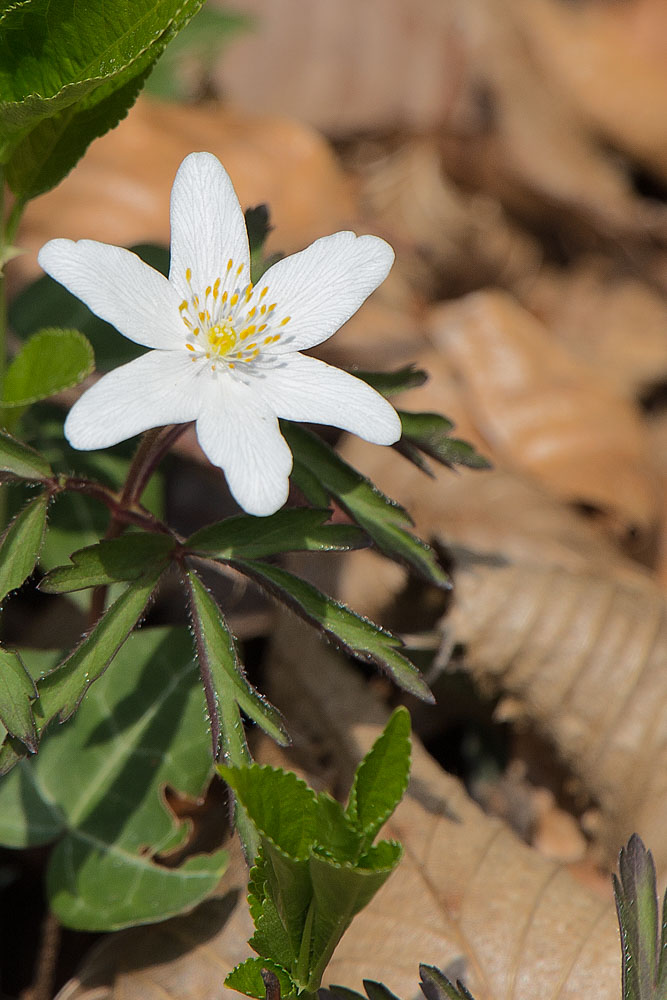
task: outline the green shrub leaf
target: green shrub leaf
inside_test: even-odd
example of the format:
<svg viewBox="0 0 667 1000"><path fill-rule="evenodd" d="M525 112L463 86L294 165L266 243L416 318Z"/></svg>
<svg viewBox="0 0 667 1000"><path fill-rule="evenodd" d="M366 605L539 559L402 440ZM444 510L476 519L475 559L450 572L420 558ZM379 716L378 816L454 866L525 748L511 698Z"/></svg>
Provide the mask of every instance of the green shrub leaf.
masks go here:
<svg viewBox="0 0 667 1000"><path fill-rule="evenodd" d="M43 543L46 525L48 502L48 496L41 494L27 504L10 523L0 541L0 600L23 583L32 572L37 561Z"/></svg>
<svg viewBox="0 0 667 1000"><path fill-rule="evenodd" d="M210 745L203 719L203 696L191 655L190 639L185 630L150 629L134 633L112 667L91 690L74 720L46 735L37 757L22 763L0 782L0 842L16 848L58 841L51 854L47 872L47 889L51 907L63 923L76 929L103 931L164 919L192 907L215 887L225 866L225 852L194 856L178 867L160 863L160 855L182 845L188 833L188 823L177 819L165 803L164 790L167 785L186 796L201 797L211 771Z"/></svg>
<svg viewBox="0 0 667 1000"><path fill-rule="evenodd" d="M37 481L45 480L52 476L52 469L46 459L33 449L23 444L4 431L0 430L0 478L9 477Z"/></svg>
<svg viewBox="0 0 667 1000"><path fill-rule="evenodd" d="M231 559L235 557L254 559L290 551L345 551L365 546L369 543L363 532L355 525L326 523L331 515L331 511L302 507L283 509L272 515L262 518L247 516L232 517L201 529L186 541L186 548L194 552L220 559Z"/></svg>
<svg viewBox="0 0 667 1000"><path fill-rule="evenodd" d="M410 718L408 710L399 706L392 715L383 733L358 767L350 793L347 815L349 819L370 844L404 795L408 782L410 762Z"/></svg>
<svg viewBox="0 0 667 1000"><path fill-rule="evenodd" d="M307 582L279 567L256 561L234 559L232 564L243 573L310 623L321 629L340 646L363 662L372 663L387 670L399 686L425 701L432 702L433 696L417 669L404 654L402 641L393 634L356 614L346 606L321 592Z"/></svg>
<svg viewBox="0 0 667 1000"><path fill-rule="evenodd" d="M403 432L400 440L395 447L428 474L430 470L421 455L423 453L450 468L460 465L475 469L487 469L491 467L491 463L467 442L448 436L455 425L444 416L436 413L399 411Z"/></svg>
<svg viewBox="0 0 667 1000"><path fill-rule="evenodd" d="M12 361L5 376L3 391L3 407L24 407L77 384L93 371L95 362L92 347L84 335L75 329L46 328L31 337Z"/></svg>
<svg viewBox="0 0 667 1000"><path fill-rule="evenodd" d="M286 970L279 965L265 958L249 958L235 967L227 976L225 980L225 986L258 1000L265 1000L267 993L266 988L262 975L262 970L267 970L275 975L279 983L281 1000L287 1000L298 995L298 988Z"/></svg>
<svg viewBox="0 0 667 1000"><path fill-rule="evenodd" d="M282 421L281 429L294 455L297 481L300 481L301 471L305 469L307 476L314 477L329 494L334 496L351 517L372 539L380 551L389 557L404 564L432 584L445 588L450 586L448 576L439 564L434 550L407 530L406 526L411 523L409 515L401 506L384 495L369 481L340 458L332 449L313 433L298 425Z"/></svg>
<svg viewBox="0 0 667 1000"><path fill-rule="evenodd" d="M163 567L175 543L169 535L133 532L112 540L103 540L94 545L86 547L72 553L71 558L72 565L55 567L40 581L39 588L47 593L60 594L113 583L136 580L148 571Z"/></svg>
<svg viewBox="0 0 667 1000"><path fill-rule="evenodd" d="M0 649L0 720L10 735L18 739L29 749L34 752L37 748L37 735L35 723L30 704L37 697L37 691L33 680L23 664L18 654L4 649Z"/></svg>

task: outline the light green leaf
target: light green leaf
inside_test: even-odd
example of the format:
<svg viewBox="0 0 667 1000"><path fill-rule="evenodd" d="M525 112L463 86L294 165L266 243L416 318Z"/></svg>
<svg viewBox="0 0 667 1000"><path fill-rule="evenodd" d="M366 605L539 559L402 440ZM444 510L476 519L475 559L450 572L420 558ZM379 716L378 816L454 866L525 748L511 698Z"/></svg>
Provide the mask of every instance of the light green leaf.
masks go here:
<svg viewBox="0 0 667 1000"><path fill-rule="evenodd" d="M39 556L45 533L48 503L47 494L40 494L23 508L10 523L0 541L0 600L23 583L32 572Z"/></svg>
<svg viewBox="0 0 667 1000"><path fill-rule="evenodd" d="M25 344L8 368L3 385L3 407L24 407L77 384L93 371L95 362L92 347L84 335L75 329L46 328L33 335Z"/></svg>
<svg viewBox="0 0 667 1000"><path fill-rule="evenodd" d="M449 578L438 562L434 550L407 530L406 526L412 524L409 515L401 506L384 495L368 480L341 459L332 449L313 433L298 425L281 420L281 430L292 451L297 465L308 470L308 476L314 476L329 493L334 496L351 517L372 539L380 551L390 558L403 563L431 583L444 588L450 588ZM301 475L297 469L297 481Z"/></svg>
<svg viewBox="0 0 667 1000"><path fill-rule="evenodd" d="M227 987L258 1000L265 1000L267 993L261 973L263 969L267 969L275 974L280 985L280 995L283 1000L298 996L298 989L289 975L281 966L265 958L249 958L235 967L227 976L224 983Z"/></svg>
<svg viewBox="0 0 667 1000"><path fill-rule="evenodd" d="M23 743L31 752L37 749L37 736L34 717L31 708L31 702L38 696L35 685L17 653L0 648L0 720L8 732Z"/></svg>
<svg viewBox="0 0 667 1000"><path fill-rule="evenodd" d="M40 581L39 589L47 593L64 593L117 582L135 580L149 571L163 566L175 544L173 539L168 535L133 532L112 540L103 540L94 545L86 547L72 553L71 558L72 565L55 567Z"/></svg>
<svg viewBox="0 0 667 1000"><path fill-rule="evenodd" d="M286 604L294 611L309 622L322 630L339 645L354 656L366 663L375 663L378 667L386 669L400 686L426 702L433 702L433 696L417 669L402 652L403 644L398 637L356 614L344 605L318 590L310 584L279 567L255 561L236 559L231 562L237 569L254 580L258 585Z"/></svg>
<svg viewBox="0 0 667 1000"><path fill-rule="evenodd" d="M130 5L122 0L109 0L103 5L78 3L74 0L28 0L5 10L0 23L0 162L6 163L9 184L21 199L31 198L55 185L74 165L90 141L118 123L130 107L153 64L169 42L202 5L203 0L134 0Z"/></svg>
<svg viewBox="0 0 667 1000"><path fill-rule="evenodd" d="M46 459L33 449L23 444L5 432L0 429L0 479L8 476L23 479L37 481L47 479L53 474L50 466Z"/></svg>
<svg viewBox="0 0 667 1000"><path fill-rule="evenodd" d="M399 706L392 715L384 731L357 768L346 812L348 818L364 835L367 842L371 843L382 826L393 812L405 793L408 783L410 763L410 715L406 708Z"/></svg>
<svg viewBox="0 0 667 1000"><path fill-rule="evenodd" d="M106 931L162 919L192 907L215 887L226 864L225 852L194 856L178 868L160 864L159 856L187 836L187 821L179 821L164 802L164 787L169 786L186 796L201 797L211 772L210 745L203 719L203 696L191 655L190 639L185 630L149 629L133 634L112 667L91 690L73 721L46 734L38 756L23 763L0 782L0 842L17 848L59 840L48 861L47 884L50 905L64 925L84 930Z"/></svg>
<svg viewBox="0 0 667 1000"><path fill-rule="evenodd" d="M46 726L57 714L62 722L68 719L75 711L92 683L102 675L144 612L161 575L162 570L151 570L143 577L131 583L125 591L105 612L98 622L69 656L53 670L38 681L39 701L35 707L35 714L38 720L38 729L41 733Z"/></svg>
<svg viewBox="0 0 667 1000"><path fill-rule="evenodd" d="M185 542L185 546L190 551L226 560L236 557L253 559L291 551L345 551L365 546L369 543L363 532L356 525L327 523L332 511L300 507L283 509L272 515L262 518L247 516L232 517L199 530Z"/></svg>

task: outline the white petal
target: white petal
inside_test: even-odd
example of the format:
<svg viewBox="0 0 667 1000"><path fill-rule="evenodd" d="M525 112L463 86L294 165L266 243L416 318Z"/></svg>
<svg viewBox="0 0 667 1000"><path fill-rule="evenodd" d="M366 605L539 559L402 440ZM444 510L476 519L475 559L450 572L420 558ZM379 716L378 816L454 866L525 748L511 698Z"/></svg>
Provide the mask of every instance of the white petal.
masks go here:
<svg viewBox="0 0 667 1000"><path fill-rule="evenodd" d="M304 350L326 340L355 313L368 296L384 281L394 260L394 251L383 239L369 235L358 237L352 232L340 232L317 240L306 249L274 264L257 284L258 293L268 286L265 301L276 302L275 319L291 316L288 324L280 331L283 335L282 341L272 348L272 352Z"/></svg>
<svg viewBox="0 0 667 1000"><path fill-rule="evenodd" d="M178 312L180 297L164 276L145 263L135 254L122 248L89 240L72 241L67 239L55 239L46 243L39 252L38 260L42 268L81 300L98 316L111 324L130 340L147 347L170 349L183 344L186 332Z"/></svg>
<svg viewBox="0 0 667 1000"><path fill-rule="evenodd" d="M288 478L292 467L292 455L280 432L276 416L255 393L252 386L244 385L231 376L209 383L201 414L197 422L197 434L201 447L211 462L224 470L230 491L242 508L252 515L265 516L275 512L286 502L289 488Z"/></svg>
<svg viewBox="0 0 667 1000"><path fill-rule="evenodd" d="M327 424L347 430L373 443L387 445L394 443L401 435L400 418L391 404L368 384L348 373L309 356L296 354L286 357L281 365L266 370L262 379L257 379L257 389L279 418L291 420Z"/></svg>
<svg viewBox="0 0 667 1000"><path fill-rule="evenodd" d="M209 381L207 367L194 362L185 350L177 351L152 351L108 373L83 394L70 411L65 424L65 435L72 446L81 450L88 450L109 447L148 429L168 424L189 422L199 415L203 383Z"/></svg>
<svg viewBox="0 0 667 1000"><path fill-rule="evenodd" d="M249 281L249 248L244 216L230 178L217 158L212 153L190 153L179 167L171 193L171 252L170 279L184 299L189 295L185 274L188 267L192 272L192 288L200 294L219 277L225 278L229 258L233 260L235 269L244 264L244 271L239 280L244 285Z"/></svg>

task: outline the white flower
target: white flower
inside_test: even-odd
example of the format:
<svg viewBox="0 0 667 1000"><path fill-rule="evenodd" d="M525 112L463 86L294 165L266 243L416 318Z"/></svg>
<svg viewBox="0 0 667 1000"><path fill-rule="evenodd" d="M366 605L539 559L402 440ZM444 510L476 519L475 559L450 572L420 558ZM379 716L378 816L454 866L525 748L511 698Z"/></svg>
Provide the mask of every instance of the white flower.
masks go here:
<svg viewBox="0 0 667 1000"><path fill-rule="evenodd" d="M391 247L378 237L342 232L317 240L306 249L274 264L254 287L250 280L250 257L244 217L230 179L217 158L206 152L186 156L176 175L171 198L171 256L169 280L128 250L93 241L51 240L41 249L38 260L43 269L131 340L152 350L105 375L74 404L65 423L65 435L74 448L86 450L108 447L155 426L195 421L199 443L210 461L224 470L232 494L246 512L266 516L284 505L293 458L278 426L278 418L335 425L377 444L391 444L401 436L400 420L392 406L365 382L300 352L329 339L386 277L395 258Z"/></svg>

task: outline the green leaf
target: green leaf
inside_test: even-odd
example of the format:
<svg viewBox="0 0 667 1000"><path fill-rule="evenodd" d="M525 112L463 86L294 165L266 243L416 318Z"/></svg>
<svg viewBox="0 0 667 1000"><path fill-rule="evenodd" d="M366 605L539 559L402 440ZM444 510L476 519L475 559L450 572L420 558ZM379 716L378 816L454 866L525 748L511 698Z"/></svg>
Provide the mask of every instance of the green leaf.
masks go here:
<svg viewBox="0 0 667 1000"><path fill-rule="evenodd" d="M23 407L53 395L82 381L94 368L94 355L91 345L83 334L73 329L46 328L33 335L10 364L4 380L2 405L6 407Z"/></svg>
<svg viewBox="0 0 667 1000"><path fill-rule="evenodd" d="M318 590L310 584L279 567L255 561L236 559L231 562L239 570L310 623L321 629L341 647L363 662L373 663L389 672L398 685L424 701L433 702L433 696L417 669L402 652L403 644L398 637L356 614L344 605Z"/></svg>
<svg viewBox="0 0 667 1000"><path fill-rule="evenodd" d="M473 996L459 980L455 986L437 967L421 964L419 968L421 981L420 986L426 1000L474 1000Z"/></svg>
<svg viewBox="0 0 667 1000"><path fill-rule="evenodd" d="M428 373L412 365L390 372L373 372L353 370L354 376L363 380L384 396L390 396L414 388L422 386L428 379Z"/></svg>
<svg viewBox="0 0 667 1000"><path fill-rule="evenodd" d="M162 570L153 570L131 584L124 592L106 611L94 627L68 657L52 671L38 681L39 702L34 709L40 731L58 714L61 722L67 720L76 710L91 684L102 675L128 637L131 631L144 612L160 578Z"/></svg>
<svg viewBox="0 0 667 1000"><path fill-rule="evenodd" d="M222 727L222 746L227 757L233 764L241 764L250 756L237 744L242 728L236 705L280 745L287 745L289 741L280 713L248 682L239 659L234 641L220 610L201 580L194 571L190 570L185 574L189 592L198 659L204 663L212 682Z"/></svg>
<svg viewBox="0 0 667 1000"><path fill-rule="evenodd" d="M299 507L295 508L285 508L268 517L236 516L206 527L198 531L186 541L185 546L190 551L220 559L228 560L236 557L253 559L293 551L345 551L367 546L367 538L356 525L327 523L332 511Z"/></svg>
<svg viewBox="0 0 667 1000"><path fill-rule="evenodd" d="M664 911L662 934L660 929L655 865L650 851L646 850L640 838L635 833L630 839L626 847L621 849L619 860L620 879L614 875L613 882L622 944L623 964L623 1000L667 1000L667 963L664 946L665 940Z"/></svg>
<svg viewBox="0 0 667 1000"><path fill-rule="evenodd" d="M31 702L37 697L37 691L33 680L23 664L18 654L4 649L0 649L0 720L8 732L23 743L30 750L34 752L37 748L37 736L34 717L31 708Z"/></svg>
<svg viewBox="0 0 667 1000"><path fill-rule="evenodd" d="M49 463L39 453L18 441L7 433L0 430L0 478L7 476L36 481L47 479L53 474Z"/></svg>
<svg viewBox="0 0 667 1000"><path fill-rule="evenodd" d="M167 918L195 905L215 887L226 864L225 852L190 857L184 865L173 867L162 864L159 857L187 838L188 822L179 820L165 803L164 790L167 785L185 796L201 797L210 774L210 743L203 720L204 700L191 655L190 638L185 630L148 629L134 634L112 667L91 690L73 721L46 734L38 756L21 764L0 782L0 841L16 848L58 841L51 854L46 875L50 905L63 924L76 929L106 931Z"/></svg>
<svg viewBox="0 0 667 1000"><path fill-rule="evenodd" d="M169 41L201 7L203 0L133 0L132 5L120 0L108 0L103 9L95 4L81 4L73 0L29 0L4 11L0 25L0 137L0 162L7 163L7 178L16 195L25 200L53 187L74 165L92 139L115 126L127 112L154 63Z"/></svg>
<svg viewBox="0 0 667 1000"><path fill-rule="evenodd" d="M384 495L368 480L341 459L333 450L314 434L301 426L281 421L281 429L299 465L306 468L340 504L360 527L370 536L380 551L389 557L403 563L431 583L444 588L450 588L449 578L438 562L434 549L405 529L411 522L409 515L401 506Z"/></svg>
<svg viewBox="0 0 667 1000"><path fill-rule="evenodd" d="M0 541L0 600L23 583L32 572L37 561L43 543L47 517L48 499L47 494L40 494L23 508L10 523Z"/></svg>
<svg viewBox="0 0 667 1000"><path fill-rule="evenodd" d="M465 441L449 437L449 433L455 425L441 414L424 412L414 413L399 411L403 433L396 447L416 464L425 471L430 471L419 455L420 451L448 467L452 468L458 464L475 469L491 469L491 463L483 456L476 451L474 447Z"/></svg>
<svg viewBox="0 0 667 1000"><path fill-rule="evenodd" d="M39 588L46 593L59 594L119 582L136 580L150 570L155 570L165 565L169 554L175 544L173 539L168 535L133 532L112 540L103 540L94 545L86 547L72 553L71 558L72 565L59 566L53 569L40 581Z"/></svg>
<svg viewBox="0 0 667 1000"><path fill-rule="evenodd" d="M400 707L395 710L382 734L357 768L346 813L351 822L362 832L370 844L382 826L393 812L405 793L408 783L410 763L410 715L406 708Z"/></svg>
<svg viewBox="0 0 667 1000"><path fill-rule="evenodd" d="M264 958L248 958L233 969L224 980L224 985L245 995L261 1000L265 1000L267 994L266 987L262 978L262 970L266 969L275 974L280 986L280 995L283 1000L298 996L298 989L286 970L276 963Z"/></svg>
<svg viewBox="0 0 667 1000"><path fill-rule="evenodd" d="M80 330L91 344L94 351L97 369L103 372L135 358L145 352L142 347L120 336L114 328L93 314L87 306L49 276L44 276L21 291L12 301L9 312L10 324L19 337L25 340L43 327L58 326ZM169 253L167 249L147 244L141 244L131 248L141 259L162 273L168 273Z"/></svg>

